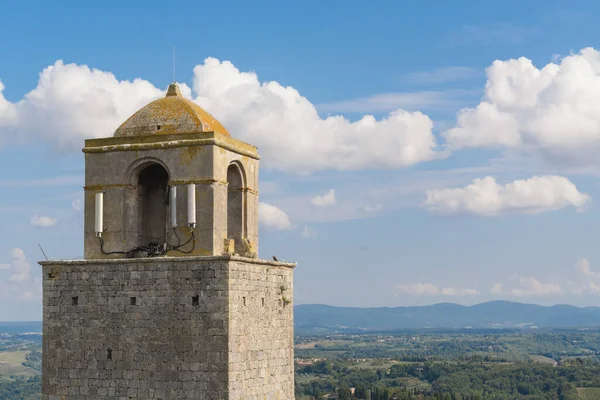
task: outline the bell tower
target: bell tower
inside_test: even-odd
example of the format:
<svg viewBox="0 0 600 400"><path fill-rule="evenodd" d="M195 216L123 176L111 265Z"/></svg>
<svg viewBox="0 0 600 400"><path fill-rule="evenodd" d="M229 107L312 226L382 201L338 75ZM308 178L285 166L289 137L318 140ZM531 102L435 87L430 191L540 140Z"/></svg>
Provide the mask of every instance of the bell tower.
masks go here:
<svg viewBox="0 0 600 400"><path fill-rule="evenodd" d="M293 264L258 259L258 183L259 157L256 147L237 140L210 114L183 96L178 85L174 82L168 88L165 96L143 107L120 126L110 138L85 140L84 260L41 261L44 277L43 400L124 398L135 399L273 399L288 400L294 398L293 329Z"/></svg>
<svg viewBox="0 0 600 400"><path fill-rule="evenodd" d="M183 97L178 84L171 84L165 97L152 102L137 112L120 126L112 138L87 140L84 150L86 165L84 255L86 259L118 258L128 254L146 254L151 243L156 254L160 246L168 256L240 254L250 255L257 252L258 238L258 180L259 158L256 148L233 138L221 124L199 106Z"/></svg>

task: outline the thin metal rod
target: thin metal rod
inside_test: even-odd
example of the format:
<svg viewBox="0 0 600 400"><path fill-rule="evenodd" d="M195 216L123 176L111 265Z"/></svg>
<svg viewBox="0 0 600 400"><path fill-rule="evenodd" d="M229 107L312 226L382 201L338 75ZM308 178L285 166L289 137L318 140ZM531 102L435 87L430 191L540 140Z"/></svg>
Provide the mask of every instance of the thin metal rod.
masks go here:
<svg viewBox="0 0 600 400"><path fill-rule="evenodd" d="M43 249L39 243L38 245L46 260L47 262L48 260L48 258L45 253Z"/></svg>

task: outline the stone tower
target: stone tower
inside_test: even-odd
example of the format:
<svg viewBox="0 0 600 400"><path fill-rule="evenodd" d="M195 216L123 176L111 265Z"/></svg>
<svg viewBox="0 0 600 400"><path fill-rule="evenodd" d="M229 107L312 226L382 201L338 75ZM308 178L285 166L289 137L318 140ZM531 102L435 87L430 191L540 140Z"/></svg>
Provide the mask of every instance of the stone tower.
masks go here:
<svg viewBox="0 0 600 400"><path fill-rule="evenodd" d="M41 261L43 272L43 399L184 399L213 400L236 399L294 399L293 328L293 264L258 259L258 179L259 157L256 148L231 137L225 128L207 112L182 96L178 84L170 84L166 96L143 107L120 126L111 138L86 140L84 151L85 157L84 260Z"/></svg>

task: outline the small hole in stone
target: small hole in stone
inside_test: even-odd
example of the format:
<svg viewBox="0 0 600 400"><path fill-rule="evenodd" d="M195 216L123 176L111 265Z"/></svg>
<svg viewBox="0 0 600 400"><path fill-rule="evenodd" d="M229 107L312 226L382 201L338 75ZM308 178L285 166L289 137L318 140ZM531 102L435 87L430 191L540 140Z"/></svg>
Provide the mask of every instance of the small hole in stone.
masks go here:
<svg viewBox="0 0 600 400"><path fill-rule="evenodd" d="M112 360L112 349L108 349L107 352L107 360Z"/></svg>
<svg viewBox="0 0 600 400"><path fill-rule="evenodd" d="M78 304L78 297L74 296L76 297L72 297L71 300L72 300L71 304L74 306L77 306Z"/></svg>
<svg viewBox="0 0 600 400"><path fill-rule="evenodd" d="M161 129L161 125L157 125L156 127L158 131L159 130Z"/></svg>
<svg viewBox="0 0 600 400"><path fill-rule="evenodd" d="M199 296L197 295L192 297L192 305L194 306L198 306L199 304Z"/></svg>
<svg viewBox="0 0 600 400"><path fill-rule="evenodd" d="M130 304L131 306L135 306L137 303L137 298L135 297L130 297Z"/></svg>
<svg viewBox="0 0 600 400"><path fill-rule="evenodd" d="M262 305L264 308L265 302L265 298L262 298Z"/></svg>
<svg viewBox="0 0 600 400"><path fill-rule="evenodd" d="M246 297L243 297L243 305L246 306Z"/></svg>

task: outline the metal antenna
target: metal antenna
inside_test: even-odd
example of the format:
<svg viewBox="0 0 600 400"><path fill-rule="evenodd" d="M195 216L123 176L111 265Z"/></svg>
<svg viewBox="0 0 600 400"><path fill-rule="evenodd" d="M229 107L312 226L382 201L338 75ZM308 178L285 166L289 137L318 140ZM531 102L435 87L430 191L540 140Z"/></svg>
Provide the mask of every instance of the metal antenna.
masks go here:
<svg viewBox="0 0 600 400"><path fill-rule="evenodd" d="M176 78L175 75L176 75L175 72L175 46L173 46L173 53L172 57L173 67L173 81L174 83Z"/></svg>
<svg viewBox="0 0 600 400"><path fill-rule="evenodd" d="M38 245L39 247L46 260L47 262L48 260L48 258L45 253L43 249L39 243Z"/></svg>

